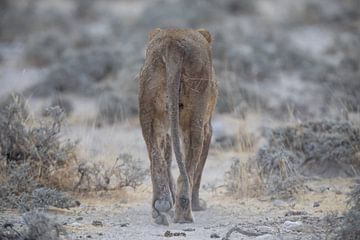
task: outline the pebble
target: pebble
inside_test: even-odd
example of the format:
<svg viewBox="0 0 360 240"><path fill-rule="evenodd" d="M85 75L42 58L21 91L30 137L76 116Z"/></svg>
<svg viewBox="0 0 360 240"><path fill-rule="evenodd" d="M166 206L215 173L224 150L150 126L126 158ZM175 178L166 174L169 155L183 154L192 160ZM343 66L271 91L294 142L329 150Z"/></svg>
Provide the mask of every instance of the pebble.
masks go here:
<svg viewBox="0 0 360 240"><path fill-rule="evenodd" d="M319 207L320 205L320 203L318 202L314 202L313 207L316 208L314 207Z"/></svg>
<svg viewBox="0 0 360 240"><path fill-rule="evenodd" d="M323 187L325 186L321 187L320 188L320 192L322 193L326 191L329 191L331 189L328 187Z"/></svg>
<svg viewBox="0 0 360 240"><path fill-rule="evenodd" d="M181 236L186 237L186 233L182 232L172 232L168 230L164 233L165 238L166 237Z"/></svg>
<svg viewBox="0 0 360 240"><path fill-rule="evenodd" d="M76 226L74 227L80 226L84 225L83 224L76 222L74 222L69 225L74 226Z"/></svg>
<svg viewBox="0 0 360 240"><path fill-rule="evenodd" d="M102 222L98 220L94 220L92 223L93 226L98 226L102 227L103 225L103 223Z"/></svg>
<svg viewBox="0 0 360 240"><path fill-rule="evenodd" d="M288 206L288 202L287 204L286 202L282 200L277 199L273 201L273 205L277 207L284 207Z"/></svg>
<svg viewBox="0 0 360 240"><path fill-rule="evenodd" d="M186 228L182 230L185 231L189 231L187 232L195 231L195 228Z"/></svg>
<svg viewBox="0 0 360 240"><path fill-rule="evenodd" d="M300 221L294 221L296 222L290 221L285 221L283 225L283 226L286 230L297 231L301 231L302 229L303 223Z"/></svg>
<svg viewBox="0 0 360 240"><path fill-rule="evenodd" d="M210 236L210 238L220 238L220 236L216 233L212 233Z"/></svg>

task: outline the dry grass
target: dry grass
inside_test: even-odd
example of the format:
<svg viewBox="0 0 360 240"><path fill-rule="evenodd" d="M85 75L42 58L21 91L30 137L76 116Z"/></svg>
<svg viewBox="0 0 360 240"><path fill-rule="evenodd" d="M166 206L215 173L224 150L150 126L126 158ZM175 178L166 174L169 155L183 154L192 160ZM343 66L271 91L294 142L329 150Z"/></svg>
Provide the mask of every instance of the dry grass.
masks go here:
<svg viewBox="0 0 360 240"><path fill-rule="evenodd" d="M226 187L229 193L230 193L237 197L241 198L256 197L262 195L264 191L264 184L260 176L259 170L249 158L245 159L246 160L235 159L232 164L229 171L225 172L225 177Z"/></svg>

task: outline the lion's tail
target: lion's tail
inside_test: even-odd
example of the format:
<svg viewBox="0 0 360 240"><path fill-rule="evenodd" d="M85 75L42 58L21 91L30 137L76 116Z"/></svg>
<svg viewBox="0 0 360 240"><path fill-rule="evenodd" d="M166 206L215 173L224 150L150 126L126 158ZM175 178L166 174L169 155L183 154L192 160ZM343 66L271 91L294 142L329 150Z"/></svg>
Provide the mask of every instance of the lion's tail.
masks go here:
<svg viewBox="0 0 360 240"><path fill-rule="evenodd" d="M168 43L167 49L165 57L167 83L168 93L170 104L170 117L171 135L172 143L174 151L180 174L183 180L184 188L184 192L185 196L181 196L182 205L187 205L189 202L188 196L190 188L189 183L189 179L185 164L184 160L183 162L180 146L179 129L179 98L180 86L181 72L184 54L184 51L182 47L179 42L170 40Z"/></svg>

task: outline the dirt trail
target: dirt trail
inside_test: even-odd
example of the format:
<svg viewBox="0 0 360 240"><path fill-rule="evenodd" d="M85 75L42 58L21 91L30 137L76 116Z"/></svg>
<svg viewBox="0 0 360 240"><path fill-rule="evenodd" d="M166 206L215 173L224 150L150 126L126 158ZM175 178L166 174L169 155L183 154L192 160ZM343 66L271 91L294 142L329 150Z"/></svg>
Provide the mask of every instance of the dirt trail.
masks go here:
<svg viewBox="0 0 360 240"><path fill-rule="evenodd" d="M203 199L207 201L208 207L206 211L194 213L196 223L190 224L176 224L172 223L168 226L159 226L152 222L150 209L151 187L149 182L135 191L128 190L103 193L99 193L95 196L81 198L82 206L77 209L70 210L65 214L57 214L58 219L64 219L67 223L66 227L71 239L78 239L90 236L94 239L169 239L164 235L181 234L181 236L171 236L175 239L209 239L216 236L223 237L233 226L238 226L243 230L258 236L249 236L234 232L229 239L276 239L281 237L285 239L322 239L326 237L326 231L320 219L332 211L342 212L345 208L345 195L349 180L337 179L331 180L314 181L308 184L312 191L289 201L273 200L268 197L263 197L256 199L235 199L227 195L224 187L219 187L216 191L202 190L201 194ZM220 186L224 171L228 169L228 161L219 161L211 155L205 172L204 185L212 185L214 179ZM103 226L93 226L94 221L100 221Z"/></svg>

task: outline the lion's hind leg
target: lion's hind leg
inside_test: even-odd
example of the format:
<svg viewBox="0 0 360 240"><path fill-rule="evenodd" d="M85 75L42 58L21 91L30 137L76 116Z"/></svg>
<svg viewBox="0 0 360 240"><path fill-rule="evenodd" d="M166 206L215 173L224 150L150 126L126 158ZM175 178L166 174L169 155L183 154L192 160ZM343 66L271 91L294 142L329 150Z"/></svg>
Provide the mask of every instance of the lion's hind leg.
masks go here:
<svg viewBox="0 0 360 240"><path fill-rule="evenodd" d="M168 225L169 223L165 214L163 213L167 213L173 208L173 199L169 183L168 165L165 158L166 140L166 128L164 124L167 120L155 118L154 108L149 101L142 101L140 107L140 121L150 160L150 167L153 190L152 209L152 216L157 224Z"/></svg>
<svg viewBox="0 0 360 240"><path fill-rule="evenodd" d="M211 143L212 129L211 123L210 122L204 125L204 138L202 150L200 158L198 163L197 163L194 175L194 184L192 190L192 210L195 211L202 211L206 209L206 202L203 200L199 198L199 192L201 181L202 174L204 166L205 165L208 154L210 143Z"/></svg>

